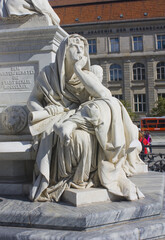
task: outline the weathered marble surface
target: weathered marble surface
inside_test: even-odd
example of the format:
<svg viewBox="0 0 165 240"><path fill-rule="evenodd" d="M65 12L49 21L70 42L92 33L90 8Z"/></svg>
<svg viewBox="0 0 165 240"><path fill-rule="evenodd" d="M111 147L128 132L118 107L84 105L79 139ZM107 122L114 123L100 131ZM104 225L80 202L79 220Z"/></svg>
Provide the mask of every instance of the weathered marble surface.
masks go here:
<svg viewBox="0 0 165 240"><path fill-rule="evenodd" d="M79 206L84 205L88 203L93 203L105 201L114 201L114 196L110 195L106 189L92 188L86 190L84 189L79 189L81 190L71 188L65 191L62 198L65 202L68 202L75 206ZM151 176L148 178L146 179L145 177L145 184L143 184L144 180L144 177L140 178L139 179L139 175L135 175L132 179L133 179L133 181L137 186L141 186L142 191L146 194L150 196L151 196L152 193L152 199L156 197L157 199L157 192L155 192L155 190L157 187L157 181L156 183L152 181ZM102 198L99 196L97 195L101 194L100 195L102 194ZM85 197L86 193L88 196L88 198ZM154 174L154 179L156 179L156 177ZM102 190L102 192L98 193Z"/></svg>
<svg viewBox="0 0 165 240"><path fill-rule="evenodd" d="M29 186L32 181L32 176L34 167L34 163L33 159L35 159L32 148L33 141L28 128L28 111L26 105L27 100L33 88L35 80L40 70L46 65L53 62L59 45L63 38L68 35L59 25L59 19L47 0L33 0L0 0L0 79L0 167L0 194L29 194ZM36 5L40 4L40 7L36 9Z"/></svg>
<svg viewBox="0 0 165 240"><path fill-rule="evenodd" d="M60 21L59 17L57 15L52 8L49 3L48 0L42 0L38 1L34 0L10 0L4 1L6 0L0 0L0 18L9 18L13 16L18 16L18 17L22 16L38 14L39 15L45 15L49 21L51 26L52 24L56 25L59 25Z"/></svg>
<svg viewBox="0 0 165 240"><path fill-rule="evenodd" d="M9 141L0 142L0 194L10 195L11 196L12 194L16 195L20 195L20 194L24 195L29 193L30 187L32 180L32 174L34 166L35 153L33 148L32 147L32 141L11 141L13 140Z"/></svg>
<svg viewBox="0 0 165 240"><path fill-rule="evenodd" d="M0 46L1 50L0 59L0 73L1 77L0 82L0 113L6 106L17 105L22 105L26 104L28 98L32 90L34 85L34 81L37 76L39 71L46 65L52 62L54 59L59 45L62 40L68 34L61 28L56 26L48 27L42 26L44 27L36 27L24 29L0 29Z"/></svg>
<svg viewBox="0 0 165 240"><path fill-rule="evenodd" d="M59 45L62 40L67 34L63 29L58 26L50 26L49 28L44 16L33 15L35 16L24 17L12 22L12 18L8 21L3 19L0 23L0 49L1 47L0 59L0 136L0 193L9 194L14 192L19 195L23 189L21 184L17 185L14 183L19 177L19 182L20 184L20 175L24 181L26 177L32 181L33 163L34 156L31 150L32 140L27 124L26 113L28 117L28 111L25 105L34 85L34 81L39 71L46 65L52 62L54 59ZM20 110L18 116L13 113L11 105L18 105ZM11 187L7 184L13 180L13 183ZM7 183L5 188L6 181Z"/></svg>
<svg viewBox="0 0 165 240"><path fill-rule="evenodd" d="M99 226L103 226L106 228L98 231L109 231L108 226L105 225L122 222L128 220L132 220L131 225L135 219L136 219L153 216L152 219L156 219L155 215L159 215L162 209L164 185L164 180L163 175L158 173L150 172L151 173L136 176L132 179L138 186L142 188L145 195L145 199L129 202L130 201L113 202L109 202L87 205L89 206L78 207L70 206L66 204L62 203L50 203L48 202L44 203L34 202L32 203L26 199L17 199L19 198L12 199L1 197L0 208L0 223L4 225L11 226L11 225L16 226L38 227L45 228L60 229L81 230ZM114 229L117 228L118 224L113 226ZM160 216L157 219L159 223ZM153 221L148 218L147 222L148 221ZM95 234L95 230L93 229L93 234ZM131 235L133 232L131 230Z"/></svg>
<svg viewBox="0 0 165 240"><path fill-rule="evenodd" d="M81 189L77 189L71 188L65 190L62 196L62 201L71 203L74 206L80 206L89 204L94 203L98 203L108 201L110 201L110 197L107 190L104 188L95 188Z"/></svg>
<svg viewBox="0 0 165 240"><path fill-rule="evenodd" d="M2 182L1 184L0 182L0 193L3 193L5 195L21 195L23 196L28 195L30 188L31 185L28 183L27 182L27 177L29 178L29 176L27 176L25 179L25 176L19 176L21 177L16 176L18 177L13 177L9 178L8 176L7 180L5 177Z"/></svg>
<svg viewBox="0 0 165 240"><path fill-rule="evenodd" d="M13 202L9 199L1 198L3 200L0 204L0 220L1 224L0 231L0 239L7 240L19 239L30 240L28 239L35 240L64 240L90 239L113 240L131 240L156 239L165 237L165 196L164 199L163 209L160 215L156 215L151 217L136 219L138 216L144 217L147 213L145 205L148 203L148 213L152 215L158 213L161 209L164 186L162 173L150 173L143 176L135 177L133 181L139 182L145 191L146 198L143 200L132 202L120 202L120 208L118 208L118 203L100 204L96 204L85 207L72 207L61 204L46 203L47 214L52 217L56 218L56 221L63 223L63 221L74 223L73 215L77 216L77 221L83 225L85 223L85 219L81 223L80 218L84 216L89 216L85 224L89 223L89 219L92 219L91 214L95 215L95 218L100 219L100 221L107 219L108 217L111 219L113 214L110 214L116 210L116 223L108 225L101 225L101 221L99 226L94 228L90 228L86 231L78 231L74 228L77 231L65 230L61 227L57 227L58 230L49 229L47 218L44 214L43 204L36 202L32 204L27 201L23 202L18 199ZM129 221L119 223L123 211L132 218L136 218ZM33 221L36 216L36 223L41 222L42 224L42 228L35 228L35 222L31 222ZM19 222L23 224L19 227L12 227ZM25 224L29 225L32 228L24 228ZM138 211L140 204L141 206L141 212ZM63 214L63 219L62 221L61 214ZM69 213L70 218L67 217ZM154 206L156 207L156 212L154 207Z"/></svg>
<svg viewBox="0 0 165 240"><path fill-rule="evenodd" d="M63 40L60 45L57 52L55 62L45 67L38 75L33 89L27 102L27 106L32 117L29 123L29 128L32 136L38 136L38 145L34 175L33 186L30 195L30 199L34 201L58 201L62 195L65 189L70 187L79 188L88 188L92 186L98 187L100 182L101 186L107 189L109 193L126 199L132 201L143 198L144 196L140 189L126 177L134 174L147 172L147 167L144 162L140 159L139 154L141 150L141 144L138 140L138 127L134 125L122 103L117 99L113 97L110 91L102 84L103 70L101 66L97 65L90 66L90 60L87 39L77 34L72 34Z"/></svg>

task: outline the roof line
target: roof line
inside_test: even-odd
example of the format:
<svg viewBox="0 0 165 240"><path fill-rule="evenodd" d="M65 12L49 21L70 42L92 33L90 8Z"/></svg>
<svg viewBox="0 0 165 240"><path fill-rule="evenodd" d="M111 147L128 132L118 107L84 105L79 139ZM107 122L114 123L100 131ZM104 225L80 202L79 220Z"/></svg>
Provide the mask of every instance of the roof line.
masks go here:
<svg viewBox="0 0 165 240"><path fill-rule="evenodd" d="M66 24L62 24L61 27L65 27L80 26L92 25L107 24L115 24L120 23L120 24L124 23L135 22L142 22L146 21L144 22L149 21L147 22L158 20L156 21L161 20L165 20L165 17L160 17L156 18L149 18L145 19L147 18L135 19L119 20L107 21L91 22L84 23L80 23Z"/></svg>
<svg viewBox="0 0 165 240"><path fill-rule="evenodd" d="M123 2L123 0L103 0L105 1L100 0L94 1L96 2L91 1L87 0L89 1L84 2L86 1L82 2L75 2L77 3L73 2L69 3L68 2L66 3L60 4L56 2L54 2L54 6L52 2L51 4L51 1L49 1L51 5L51 6L53 9L57 8L70 7L74 6L87 5L92 5L101 4L106 3L104 4L108 3ZM128 2L131 1L141 1L139 0L124 0ZM146 0L142 0L144 1Z"/></svg>

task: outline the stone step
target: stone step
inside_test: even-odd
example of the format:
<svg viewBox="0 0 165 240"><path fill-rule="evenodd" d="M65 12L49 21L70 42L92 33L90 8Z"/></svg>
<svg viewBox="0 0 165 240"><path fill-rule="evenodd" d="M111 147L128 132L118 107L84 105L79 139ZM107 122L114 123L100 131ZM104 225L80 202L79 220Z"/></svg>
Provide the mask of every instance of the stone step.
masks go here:
<svg viewBox="0 0 165 240"><path fill-rule="evenodd" d="M150 220L146 219L143 219L139 222L135 221L131 221L117 225L103 227L97 228L87 231L80 231L58 230L54 230L41 228L37 228L13 227L0 226L0 239L5 240L20 240L22 239L27 240L31 239L36 240L78 240L80 239L85 240L146 240L153 239L151 240L165 239L165 218L155 219Z"/></svg>
<svg viewBox="0 0 165 240"><path fill-rule="evenodd" d="M135 176L134 180L136 183L143 182L143 191L145 190L146 199L140 200L133 202L126 201L122 202L89 204L88 206L78 207L69 206L61 202L59 203L47 203L31 202L24 198L10 198L0 197L0 239L5 240L18 240L23 239L27 240L31 239L36 240L77 240L81 239L96 240L130 240L165 239L165 196L163 192L164 187L163 183L164 175L157 173L146 174L146 178L142 175ZM124 212L129 216L122 221L121 222ZM81 226L89 226L83 230L82 228L78 229L78 226L83 227ZM106 221L109 217L109 224L102 224ZM157 206L158 201L160 205L159 211ZM155 215L157 210L161 214ZM110 224L113 216L114 222ZM72 225L72 229L68 226Z"/></svg>
<svg viewBox="0 0 165 240"><path fill-rule="evenodd" d="M52 202L31 202L25 197L12 196L8 197L0 196L0 225L8 226L27 227L64 230L76 231L91 230L94 232L96 228L100 229L100 227L106 228L109 226L117 226L127 222L133 222L137 223L143 221L142 227L145 222L145 218L149 220L158 219L158 225L162 220L162 224L160 227L164 228L165 220L164 212L162 212L164 192L164 176L160 173L150 172L145 174L141 174L131 178L143 192L146 198L135 201L126 201L112 202L108 201L104 202L89 204L84 206L76 207L62 202L58 203Z"/></svg>
<svg viewBox="0 0 165 240"><path fill-rule="evenodd" d="M0 195L2 195L2 194L7 196L20 195L22 196L29 195L31 184L31 183L24 182L23 180L20 182L16 182L10 183L6 182L0 183Z"/></svg>
<svg viewBox="0 0 165 240"><path fill-rule="evenodd" d="M30 141L9 141L7 142L0 142L0 160L34 160L35 158L35 153L32 146L32 142Z"/></svg>

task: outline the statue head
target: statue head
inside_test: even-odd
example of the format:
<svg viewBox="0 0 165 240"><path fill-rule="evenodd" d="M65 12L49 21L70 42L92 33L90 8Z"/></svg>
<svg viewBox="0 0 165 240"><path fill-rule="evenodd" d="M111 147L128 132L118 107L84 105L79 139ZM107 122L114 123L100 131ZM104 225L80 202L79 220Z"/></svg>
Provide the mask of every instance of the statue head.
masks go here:
<svg viewBox="0 0 165 240"><path fill-rule="evenodd" d="M74 96L72 97L65 89L67 78L69 81L69 77L72 76L74 68L74 63L80 58L83 56L87 56L87 62L83 69L86 70L90 70L90 66L89 49L87 40L83 37L77 34L72 34L74 35L69 35L61 42L56 54L56 58L54 63L51 64L51 68L53 72L54 77L52 78L50 74L49 78L49 82L51 85L52 89L59 93L62 102L65 102L65 105L70 104L70 101L74 101L75 100Z"/></svg>
<svg viewBox="0 0 165 240"><path fill-rule="evenodd" d="M68 60L74 63L79 60L84 56L84 48L85 48L83 39L82 39L78 36L77 35L73 36L74 37L68 39L68 46L66 50L66 58L68 58Z"/></svg>
<svg viewBox="0 0 165 240"><path fill-rule="evenodd" d="M89 70L90 63L89 54L89 48L87 40L83 37L77 34L72 34L74 35L70 35L65 41L65 48L66 46L65 53L65 59L69 64L70 66L74 65L76 61L80 60L83 57L81 56L86 56L88 60L86 66L83 68Z"/></svg>

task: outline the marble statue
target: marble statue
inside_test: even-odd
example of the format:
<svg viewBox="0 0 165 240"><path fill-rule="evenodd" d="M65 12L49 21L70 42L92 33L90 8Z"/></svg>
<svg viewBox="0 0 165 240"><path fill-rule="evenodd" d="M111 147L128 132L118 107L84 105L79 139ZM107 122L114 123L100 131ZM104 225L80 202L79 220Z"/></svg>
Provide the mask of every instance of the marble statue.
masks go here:
<svg viewBox="0 0 165 240"><path fill-rule="evenodd" d="M59 25L60 21L59 17L57 15L52 8L49 3L48 0L0 0L0 17L22 16L25 15L41 14L44 15L51 20L53 25Z"/></svg>
<svg viewBox="0 0 165 240"><path fill-rule="evenodd" d="M91 67L88 51L88 44L86 39L76 33L65 38L60 45L56 55L55 62L44 68L39 74L36 80L34 88L29 98L27 105L30 111L29 120L29 124L30 130L35 139L34 146L37 152L36 160L33 177L33 185L30 195L30 199L34 201L58 201L66 188L85 188L102 186L108 190L112 195L122 197L128 200L134 200L145 197L137 186L130 181L129 176L147 171L146 166L139 157L139 153L141 150L141 145L138 139L138 129L132 122L126 110L120 101L112 96L110 91L102 85L103 72L102 67L95 65Z"/></svg>

